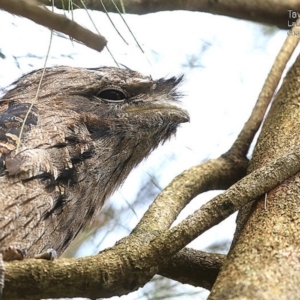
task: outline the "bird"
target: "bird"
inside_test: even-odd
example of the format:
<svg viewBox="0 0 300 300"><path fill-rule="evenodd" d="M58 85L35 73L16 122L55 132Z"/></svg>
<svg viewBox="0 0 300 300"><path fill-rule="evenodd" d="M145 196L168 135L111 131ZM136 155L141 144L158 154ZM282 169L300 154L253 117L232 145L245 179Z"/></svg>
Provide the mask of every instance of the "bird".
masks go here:
<svg viewBox="0 0 300 300"><path fill-rule="evenodd" d="M33 71L17 80L0 100L0 251L5 261L34 257L53 248L59 257L80 231L88 225L99 212L106 201L124 181L132 170L160 144L172 137L180 124L189 121L189 113L182 108L180 101L181 95L178 88L183 76L156 80L127 68L103 67L89 69L65 66L58 66Z"/></svg>

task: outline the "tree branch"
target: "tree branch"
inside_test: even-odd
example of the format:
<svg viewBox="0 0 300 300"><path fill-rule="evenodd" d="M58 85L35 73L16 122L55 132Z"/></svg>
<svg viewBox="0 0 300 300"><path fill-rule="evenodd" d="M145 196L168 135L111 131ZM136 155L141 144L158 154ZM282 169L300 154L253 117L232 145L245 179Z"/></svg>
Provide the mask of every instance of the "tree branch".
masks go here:
<svg viewBox="0 0 300 300"><path fill-rule="evenodd" d="M157 237L153 239L154 235L145 233L134 234L120 241L115 247L108 249L93 257L88 257L77 259L59 259L53 262L48 262L30 259L19 262L6 263L6 273L4 295L4 299L23 299L59 297L86 297L90 298L109 297L128 293L144 285L155 274L159 272L160 266L204 231L213 226L247 203L270 190L300 170L300 147L298 146L295 151L253 172L241 180L222 194L216 197L182 222L170 230L162 233L158 232Z"/></svg>
<svg viewBox="0 0 300 300"><path fill-rule="evenodd" d="M173 1L165 0L129 0L125 2L125 7L126 13L140 14L144 14L162 11L177 10L186 10L195 11L227 16L247 20L275 25L281 28L288 28L288 22L296 21L296 18L290 18L288 11L289 9L300 13L300 4L298 1L288 0L267 0L263 1L243 0L221 0L217 1L209 0L195 0L183 1L177 0ZM91 9L96 10L104 11L101 2L97 0L85 0L85 6ZM117 12L117 11L111 0L102 0L107 10L111 12ZM68 7L68 0L55 0L55 5L59 8ZM80 0L73 0L74 7L83 7ZM122 12L121 0L115 0L115 2ZM41 0L45 5L49 5L49 0Z"/></svg>
<svg viewBox="0 0 300 300"><path fill-rule="evenodd" d="M288 35L274 62L260 93L258 99L254 108L248 120L244 126L230 150L230 154L234 153L238 156L245 156L247 153L256 133L261 125L266 111L270 103L278 85L282 76L284 70L287 64L299 42L299 35L297 26L295 26L291 29L292 34ZM296 22L300 22L300 18L299 20Z"/></svg>
<svg viewBox="0 0 300 300"><path fill-rule="evenodd" d="M210 299L273 299L275 294L277 299L299 299L299 292L298 287L300 283L299 276L299 243L300 237L298 224L299 216L299 184L300 178L299 173L284 182L252 205L249 216L237 221L242 223L240 235L231 251L212 291ZM300 79L300 55L289 71L272 105L265 121L249 167L253 174L253 169L260 170L262 166L292 150L299 147L300 113L299 105L300 91L298 83Z"/></svg>
<svg viewBox="0 0 300 300"><path fill-rule="evenodd" d="M87 46L95 50L100 51L106 46L107 42L105 38L99 34L96 34L87 29L84 28L75 22L62 15L51 12L46 7L38 6L35 1L17 0L0 0L0 8L10 13L25 17L39 24L44 26L58 31L68 35L78 41L82 42ZM49 5L49 2L46 3Z"/></svg>
<svg viewBox="0 0 300 300"><path fill-rule="evenodd" d="M194 197L203 192L211 190L221 189L225 189L229 187L238 180L244 176L248 165L248 161L242 159L238 162L237 160L232 160L227 157L219 157L218 159L210 160L197 166L193 167L179 175L159 194L146 213L140 222L133 231L133 234L147 233L160 231L168 229L177 217L180 212Z"/></svg>
<svg viewBox="0 0 300 300"><path fill-rule="evenodd" d="M162 265L159 272L159 275L175 280L184 284L188 284L205 288L209 290L211 289L214 283L225 260L226 255L220 254L210 253L199 251L189 248L185 248L179 252L167 263Z"/></svg>

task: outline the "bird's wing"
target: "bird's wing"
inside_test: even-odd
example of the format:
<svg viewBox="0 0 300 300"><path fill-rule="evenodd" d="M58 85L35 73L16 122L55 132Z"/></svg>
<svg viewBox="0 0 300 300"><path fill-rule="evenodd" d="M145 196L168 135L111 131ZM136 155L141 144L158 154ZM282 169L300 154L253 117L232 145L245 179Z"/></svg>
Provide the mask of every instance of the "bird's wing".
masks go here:
<svg viewBox="0 0 300 300"><path fill-rule="evenodd" d="M54 248L60 254L71 240L68 236L73 237L75 228L65 228L74 218L74 214L80 214L75 205L68 204L73 197L67 198L65 191L77 183L79 174L85 174L86 170L80 173L78 169L87 168L82 164L89 156L91 146L88 130L78 121L76 112L59 108L55 110L44 106L42 102L30 107L30 103L16 103L4 99L0 103L0 234L0 250L11 246L21 249L26 249L31 257L50 248ZM24 122L23 132L20 131ZM66 204L71 208L66 210ZM79 219L82 224L83 219Z"/></svg>
<svg viewBox="0 0 300 300"><path fill-rule="evenodd" d="M38 120L38 112L37 108L29 103L19 103L15 104L7 101L1 101L0 104L0 176L5 174L5 169L13 174L18 173L17 166L11 165L12 169L11 170L7 170L6 162L6 158L11 152L15 150L19 143L21 135L21 130L23 130L24 135L29 129L30 131L31 126L36 125ZM24 122L24 128L21 128Z"/></svg>

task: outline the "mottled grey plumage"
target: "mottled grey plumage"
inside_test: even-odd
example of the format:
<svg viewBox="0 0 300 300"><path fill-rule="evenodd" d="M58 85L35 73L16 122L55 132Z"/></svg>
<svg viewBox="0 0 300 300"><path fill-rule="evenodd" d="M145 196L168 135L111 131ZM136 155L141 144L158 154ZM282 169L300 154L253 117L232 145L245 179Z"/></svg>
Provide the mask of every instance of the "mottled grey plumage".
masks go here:
<svg viewBox="0 0 300 300"><path fill-rule="evenodd" d="M188 114L177 105L175 88L180 80L174 78L155 81L136 72L114 68L85 69L65 67L46 68L38 99L29 113L21 139L20 149L16 149L22 123L30 105L35 96L42 71L35 71L23 77L15 83L16 87L9 91L0 102L0 247L2 251L9 246L27 250L29 258L52 247L60 255L83 227L98 213L105 201L124 180L132 169L156 147L172 135L180 123L188 121Z"/></svg>

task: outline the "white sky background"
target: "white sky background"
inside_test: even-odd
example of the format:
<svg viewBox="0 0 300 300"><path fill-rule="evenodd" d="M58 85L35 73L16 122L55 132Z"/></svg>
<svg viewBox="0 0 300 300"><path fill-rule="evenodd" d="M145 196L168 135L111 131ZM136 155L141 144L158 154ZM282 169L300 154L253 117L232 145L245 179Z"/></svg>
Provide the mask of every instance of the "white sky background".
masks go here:
<svg viewBox="0 0 300 300"><path fill-rule="evenodd" d="M182 101L185 108L190 112L191 123L182 125L175 138L158 149L130 175L122 189L111 198L110 203L127 207L135 198L142 184L148 181L151 175L155 177L160 187L164 187L180 172L207 159L217 157L229 149L249 115L272 64L286 36L286 31L273 30L271 34L265 34L267 28L254 23L194 12L164 12L142 16L127 15L126 20L146 53L144 56L135 44L118 15L112 15L115 25L131 46L126 46L116 33L103 13L90 12L94 22L99 30L109 41L108 46L118 62L130 68L149 75L155 78L185 74L185 80L180 89L186 94ZM0 11L0 53L5 54L5 59L0 58L0 89L10 84L23 74L35 69L43 67L50 37L50 31L27 20ZM76 43L71 43L69 39L54 36L47 66L66 64L67 65L84 67L115 66L107 51L100 53ZM231 217L220 225L209 231L189 245L203 250L211 244L231 241L235 225L235 217ZM100 249L111 246L122 237L128 235L130 228L134 227L147 208L144 204L134 208L137 216L133 213L119 217L124 226L118 226L107 236ZM216 193L197 197L180 216L180 220L198 208ZM79 250L79 255L95 254L100 248L95 248L103 237L101 233ZM74 17L77 22L93 30L93 26L85 11L75 10ZM143 291L140 290L121 299L142 299ZM199 295L185 295L183 299L201 299ZM187 293L200 290L192 288ZM204 292L203 299L209 294Z"/></svg>

